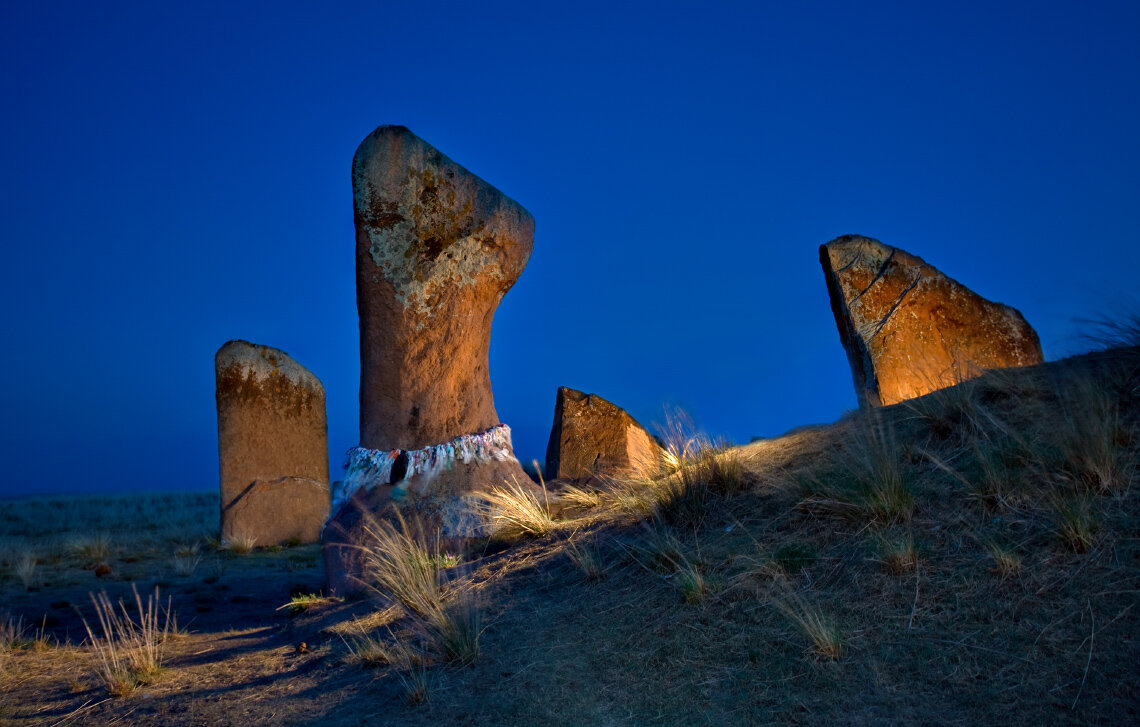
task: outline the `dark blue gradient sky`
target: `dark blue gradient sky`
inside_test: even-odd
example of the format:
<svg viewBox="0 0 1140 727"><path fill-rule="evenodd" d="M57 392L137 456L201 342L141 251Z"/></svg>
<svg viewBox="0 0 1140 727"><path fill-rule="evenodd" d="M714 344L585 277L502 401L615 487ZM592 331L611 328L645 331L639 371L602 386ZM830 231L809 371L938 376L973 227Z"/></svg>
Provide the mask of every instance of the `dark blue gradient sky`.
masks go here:
<svg viewBox="0 0 1140 727"><path fill-rule="evenodd" d="M1134 2L818 3L336 3L41 3L5 3L0 12L0 115L3 354L3 493L214 488L218 477L212 355L225 340L239 337L285 349L324 381L328 394L333 477L358 431L359 344L355 304L350 164L356 145L378 124L399 122L524 205L537 220L531 263L496 315L490 360L497 408L523 459L543 456L558 384L596 392L652 424L666 403L686 408L705 430L738 441L836 417L856 402L818 264L817 245L843 233L866 234L915 253L989 298L1017 306L1037 329L1050 359L1076 351L1077 319L1109 311L1136 291L1140 197L1140 5Z"/></svg>

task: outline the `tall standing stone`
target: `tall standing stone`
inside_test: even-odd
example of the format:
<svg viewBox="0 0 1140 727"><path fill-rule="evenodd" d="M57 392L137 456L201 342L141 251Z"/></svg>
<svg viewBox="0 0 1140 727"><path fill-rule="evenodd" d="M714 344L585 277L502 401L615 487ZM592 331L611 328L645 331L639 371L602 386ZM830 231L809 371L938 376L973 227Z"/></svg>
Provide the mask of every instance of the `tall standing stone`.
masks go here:
<svg viewBox="0 0 1140 727"><path fill-rule="evenodd" d="M534 220L520 205L401 126L378 127L359 146L352 164L356 241L357 297L361 338L360 449L351 452L344 490L334 494L334 510L324 534L327 571L332 591L347 592L358 586L363 521L381 511L391 498L414 507L416 516L447 539L473 537L485 533L472 493L510 480L529 481L513 455L508 428L500 424L493 402L488 359L492 320L497 306L524 269L533 246Z"/></svg>
<svg viewBox="0 0 1140 727"><path fill-rule="evenodd" d="M325 391L318 378L282 351L236 339L221 346L215 357L221 493L221 539L253 538L258 545L273 545L293 539L316 543L329 512L329 478Z"/></svg>
<svg viewBox="0 0 1140 727"><path fill-rule="evenodd" d="M384 125L372 132L358 148L352 166L356 236L357 299L361 337L360 445L369 449L418 449L499 424L492 397L488 360L491 326L496 307L524 269L533 246L534 220L525 209L403 127Z"/></svg>
<svg viewBox="0 0 1140 727"><path fill-rule="evenodd" d="M1044 361L1038 336L1020 313L1012 307L986 300L914 255L866 237L847 234L820 247L820 257L833 310L842 343L846 351L860 404L873 406L893 404L956 384L986 369L1030 365Z"/></svg>
<svg viewBox="0 0 1140 727"><path fill-rule="evenodd" d="M589 480L597 476L650 477L658 474L662 463L663 450L658 441L623 409L599 396L560 386L556 395L554 420L546 454L546 479Z"/></svg>

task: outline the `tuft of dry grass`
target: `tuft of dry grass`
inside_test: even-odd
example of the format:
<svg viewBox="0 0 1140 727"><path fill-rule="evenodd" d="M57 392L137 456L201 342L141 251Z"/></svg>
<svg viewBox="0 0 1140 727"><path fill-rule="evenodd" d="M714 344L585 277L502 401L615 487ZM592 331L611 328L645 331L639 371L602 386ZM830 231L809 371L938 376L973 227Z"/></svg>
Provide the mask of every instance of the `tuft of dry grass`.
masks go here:
<svg viewBox="0 0 1140 727"><path fill-rule="evenodd" d="M363 528L370 542L362 548L367 584L383 602L399 604L411 618L411 627L420 642L440 652L446 660L461 664L470 664L478 657L482 630L481 612L474 594L468 589L451 587L439 565L418 529L413 530L396 509L396 523L374 519Z"/></svg>
<svg viewBox="0 0 1140 727"><path fill-rule="evenodd" d="M858 413L848 424L846 434L823 464L824 471L809 467L802 470L802 484L808 495L800 504L805 509L849 515L857 513L883 524L910 520L913 513L915 501L912 490L910 465L906 462L896 441L892 425L878 411L866 410Z"/></svg>
<svg viewBox="0 0 1140 727"><path fill-rule="evenodd" d="M993 572L1005 578L1020 573L1022 566L1022 557L1016 548L993 539L985 543L986 550L994 562Z"/></svg>
<svg viewBox="0 0 1140 727"><path fill-rule="evenodd" d="M34 553L30 552L24 552L19 555L16 560L14 570L26 590L31 591L38 590L40 586L40 576L37 569L38 559Z"/></svg>
<svg viewBox="0 0 1140 727"><path fill-rule="evenodd" d="M171 560L172 567L176 574L181 577L187 577L192 576L202 559L198 552L199 548L198 543L188 546L182 546L176 549L175 553Z"/></svg>
<svg viewBox="0 0 1140 727"><path fill-rule="evenodd" d="M1089 375L1073 377L1062 390L1059 397L1063 414L1057 432L1057 445L1064 468L1078 485L1098 494L1107 494L1121 491L1129 485L1132 473L1129 461L1123 454L1132 439L1132 434L1124 425L1118 401L1113 392Z"/></svg>
<svg viewBox="0 0 1140 727"><path fill-rule="evenodd" d="M919 558L914 539L912 534L908 533L900 538L891 538L885 535L880 535L878 539L878 546L884 565L889 573L896 575L913 572L917 567Z"/></svg>
<svg viewBox="0 0 1140 727"><path fill-rule="evenodd" d="M685 603L698 603L710 592L711 587L699 558L690 558L686 553L684 548L667 524L659 520L646 524L646 532L642 538L630 544L619 544L630 556L634 561L647 571L662 573L676 585Z"/></svg>
<svg viewBox="0 0 1140 727"><path fill-rule="evenodd" d="M505 533L522 533L536 537L545 536L553 530L555 525L551 516L548 503L543 502L530 490L517 482L511 482L479 494L488 503L491 519L499 522Z"/></svg>
<svg viewBox="0 0 1140 727"><path fill-rule="evenodd" d="M27 628L22 616L18 617L6 612L0 612L0 651L8 651L19 647L27 642L26 635Z"/></svg>
<svg viewBox="0 0 1140 727"><path fill-rule="evenodd" d="M784 581L778 579L768 597L769 603L801 631L810 641L814 653L826 659L837 660L843 655L844 650L843 635L835 621Z"/></svg>
<svg viewBox="0 0 1140 727"><path fill-rule="evenodd" d="M397 648L392 641L388 641L376 635L366 633L346 639L342 638L351 655L350 662L367 667L375 667L398 664Z"/></svg>
<svg viewBox="0 0 1140 727"><path fill-rule="evenodd" d="M676 567L675 579L678 588L685 603L692 604L698 603L703 600L710 591L710 587L702 571L698 565L684 558Z"/></svg>
<svg viewBox="0 0 1140 727"><path fill-rule="evenodd" d="M106 562L111 554L111 538L109 534L100 532L76 537L71 544L72 548L77 555L88 560L98 563Z"/></svg>
<svg viewBox="0 0 1140 727"><path fill-rule="evenodd" d="M703 434L694 433L688 418L681 414L668 415L666 425L658 428L664 434L665 449L661 472L652 477L620 478L609 481L609 489L617 509L644 518L662 518L672 524L688 528L702 527L713 497L739 495L749 487L748 475L738 453L727 450L727 444L715 443Z"/></svg>
<svg viewBox="0 0 1140 727"><path fill-rule="evenodd" d="M594 581L603 579L605 575L605 570L595 542L590 539L580 539L568 538L564 545L564 551L569 559L586 578Z"/></svg>
<svg viewBox="0 0 1140 727"><path fill-rule="evenodd" d="M603 504L603 497L601 491L594 489L586 489L573 486L568 486L560 493L563 503L569 506L584 509L591 509L599 507Z"/></svg>
<svg viewBox="0 0 1140 727"><path fill-rule="evenodd" d="M160 601L158 589L147 599L145 606L136 587L132 586L138 618L132 618L122 600L115 606L105 592L90 595L102 633L97 636L88 621L83 619L88 638L97 657L95 672L112 696L125 696L141 685L154 681L161 669L163 644L171 633L172 616L169 598L164 618L160 618Z"/></svg>
<svg viewBox="0 0 1140 727"><path fill-rule="evenodd" d="M227 540L223 545L223 549L234 555L247 555L252 552L256 544L256 537L244 534L236 534Z"/></svg>
<svg viewBox="0 0 1140 727"><path fill-rule="evenodd" d="M1127 347L1140 346L1140 307L1134 305L1121 307L1132 309L1116 315L1104 315L1090 319L1079 320L1085 327L1082 338L1096 349L1105 350Z"/></svg>
<svg viewBox="0 0 1140 727"><path fill-rule="evenodd" d="M1090 493L1076 492L1074 493L1056 493L1050 497L1054 517L1055 531L1062 541L1078 553L1085 553L1091 548L1099 522L1097 517L1095 501Z"/></svg>

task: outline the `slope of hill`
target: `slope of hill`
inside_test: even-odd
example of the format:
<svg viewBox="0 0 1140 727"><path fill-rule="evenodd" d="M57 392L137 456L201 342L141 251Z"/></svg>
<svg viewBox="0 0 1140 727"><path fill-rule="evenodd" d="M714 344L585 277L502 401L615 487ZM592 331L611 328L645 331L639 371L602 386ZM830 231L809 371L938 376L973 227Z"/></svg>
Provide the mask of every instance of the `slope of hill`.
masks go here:
<svg viewBox="0 0 1140 727"><path fill-rule="evenodd" d="M290 553L218 554L232 564L207 585L201 577L177 593L180 621L208 593L209 617L166 645L163 673L115 699L92 674L89 648L25 638L4 650L0 687L9 723L262 724L822 724L1127 723L1139 720L1140 520L1136 488L1140 449L1140 348L1122 348L1025 369L1002 370L920 399L722 452L678 436L678 467L664 477L557 494L559 518L551 521L505 501L494 514L515 518L517 535L473 548L461 561L408 544L401 586L384 585L385 560L376 564L382 598L350 602L297 598L283 611L290 581L319 581L319 566ZM26 594L9 554L0 586L29 622L55 597L52 587ZM255 573L264 577L254 594L239 600ZM147 589L157 578L140 573L134 580Z"/></svg>

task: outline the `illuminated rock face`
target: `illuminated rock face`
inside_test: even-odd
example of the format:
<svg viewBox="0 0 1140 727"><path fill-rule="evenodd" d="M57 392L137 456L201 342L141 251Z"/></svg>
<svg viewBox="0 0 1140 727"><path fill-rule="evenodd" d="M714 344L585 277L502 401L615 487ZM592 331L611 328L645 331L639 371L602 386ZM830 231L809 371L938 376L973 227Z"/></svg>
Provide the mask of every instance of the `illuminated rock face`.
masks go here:
<svg viewBox="0 0 1140 727"><path fill-rule="evenodd" d="M329 512L327 425L324 388L317 377L280 350L239 340L226 343L215 355L221 495L221 538L229 542L235 538L254 538L257 545L278 544L293 539L308 543L316 542Z"/></svg>
<svg viewBox="0 0 1140 727"><path fill-rule="evenodd" d="M356 237L357 298L361 334L360 445L372 449L418 449L498 425L489 378L488 355L492 318L499 303L521 273L533 248L534 219L518 204L402 127L382 125L366 138L357 150L352 167Z"/></svg>
<svg viewBox="0 0 1140 727"><path fill-rule="evenodd" d="M552 479L585 480L598 475L640 477L652 476L660 469L663 451L657 441L637 421L621 408L598 396L561 386L557 391L553 426L546 454L546 478Z"/></svg>
<svg viewBox="0 0 1140 727"><path fill-rule="evenodd" d="M512 453L507 429L504 449L490 384L488 355L492 322L496 308L526 266L533 246L534 220L525 209L403 127L381 125L358 147L352 167L356 237L357 298L361 337L360 440L363 451L357 464L378 463L360 470L349 493L330 518L323 535L326 570L332 591L346 593L360 588L361 564L358 546L368 540L362 529L394 499L406 509L406 515L449 543L486 535L488 524L474 513L479 503L471 493L510 481L530 482ZM468 459L454 453L484 435L498 442L492 453ZM426 469L402 469L419 458L431 460Z"/></svg>
<svg viewBox="0 0 1140 727"><path fill-rule="evenodd" d="M964 381L984 369L1031 365L1044 361L1038 337L1017 309L982 298L914 255L866 237L847 235L820 246L820 257L841 341L847 354L861 405L889 405Z"/></svg>

